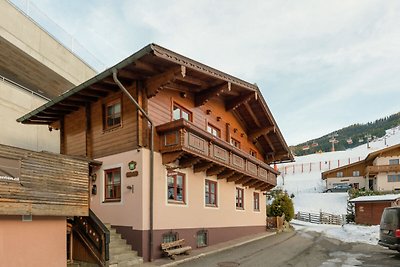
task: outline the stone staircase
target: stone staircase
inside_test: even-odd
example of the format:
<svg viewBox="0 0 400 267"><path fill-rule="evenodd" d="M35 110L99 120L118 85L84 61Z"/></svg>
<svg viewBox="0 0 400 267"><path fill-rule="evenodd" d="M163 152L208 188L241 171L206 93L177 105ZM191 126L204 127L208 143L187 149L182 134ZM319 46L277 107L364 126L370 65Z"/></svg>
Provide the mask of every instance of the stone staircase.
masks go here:
<svg viewBox="0 0 400 267"><path fill-rule="evenodd" d="M137 252L132 250L131 245L127 244L126 240L122 239L121 234L116 233L116 229L111 228L111 224L105 224L108 229L109 229L110 233L109 254L110 258L108 262L108 267L122 267L135 266L139 265L143 263L143 259L137 255Z"/></svg>

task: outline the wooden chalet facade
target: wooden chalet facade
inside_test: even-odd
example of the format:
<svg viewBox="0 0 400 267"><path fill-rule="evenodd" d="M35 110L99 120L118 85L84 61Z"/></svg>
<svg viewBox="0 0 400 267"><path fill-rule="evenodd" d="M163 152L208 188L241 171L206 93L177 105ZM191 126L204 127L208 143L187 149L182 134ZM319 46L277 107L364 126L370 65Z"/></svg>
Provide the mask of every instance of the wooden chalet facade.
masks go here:
<svg viewBox="0 0 400 267"><path fill-rule="evenodd" d="M270 111L257 86L212 68L154 44L150 44L113 67L65 93L17 120L27 124L45 124L60 131L61 153L73 156L84 156L103 163L92 170L90 206L102 221L111 224L145 260L161 257L160 243L182 237L194 248L212 244L265 230L265 198L262 193L274 187L278 173L270 164L294 160L288 147Z"/></svg>
<svg viewBox="0 0 400 267"><path fill-rule="evenodd" d="M327 188L331 188L337 184L352 184L357 189L363 188L378 191L396 191L400 190L400 143L371 153L363 160L347 165L327 171L322 173L322 179L326 180Z"/></svg>

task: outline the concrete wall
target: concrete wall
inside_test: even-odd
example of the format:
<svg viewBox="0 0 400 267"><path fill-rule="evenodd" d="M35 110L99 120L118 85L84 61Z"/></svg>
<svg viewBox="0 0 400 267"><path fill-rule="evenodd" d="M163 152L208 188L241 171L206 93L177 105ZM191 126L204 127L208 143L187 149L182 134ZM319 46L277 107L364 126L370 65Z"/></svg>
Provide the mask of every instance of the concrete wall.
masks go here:
<svg viewBox="0 0 400 267"><path fill-rule="evenodd" d="M16 122L16 119L43 104L47 101L27 91L0 79L0 120L1 124L0 141L3 144L38 151L46 150L52 152L59 152L59 131L49 131L47 126L31 125L24 125Z"/></svg>
<svg viewBox="0 0 400 267"><path fill-rule="evenodd" d="M0 0L0 36L28 55L66 79L73 84L79 84L95 75L95 71L86 64L39 27L5 0Z"/></svg>
<svg viewBox="0 0 400 267"><path fill-rule="evenodd" d="M0 266L15 267L27 266L32 267L52 266L53 267L66 267L66 217L38 217L34 216L30 222L23 222L21 216L0 216Z"/></svg>

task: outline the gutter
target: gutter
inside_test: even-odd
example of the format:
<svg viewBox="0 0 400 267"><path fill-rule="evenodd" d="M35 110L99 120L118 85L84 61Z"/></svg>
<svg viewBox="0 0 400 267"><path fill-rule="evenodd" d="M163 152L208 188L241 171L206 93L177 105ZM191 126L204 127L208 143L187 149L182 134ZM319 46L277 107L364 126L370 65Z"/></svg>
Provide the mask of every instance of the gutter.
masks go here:
<svg viewBox="0 0 400 267"><path fill-rule="evenodd" d="M149 172L150 180L150 220L149 243L149 262L153 261L153 223L154 217L153 215L154 211L153 202L154 196L153 198L154 192L154 125L152 121L146 112L138 103L134 98L122 84L118 79L117 74L117 68L112 68L113 79L120 89L121 89L140 111L150 124L151 128L150 129L150 173Z"/></svg>

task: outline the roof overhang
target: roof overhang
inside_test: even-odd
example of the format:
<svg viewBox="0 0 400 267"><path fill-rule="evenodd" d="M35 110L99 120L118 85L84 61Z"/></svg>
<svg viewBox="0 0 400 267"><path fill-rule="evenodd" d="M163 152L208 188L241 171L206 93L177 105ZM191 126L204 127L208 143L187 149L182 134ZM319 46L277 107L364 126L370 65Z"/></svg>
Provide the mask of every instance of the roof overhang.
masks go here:
<svg viewBox="0 0 400 267"><path fill-rule="evenodd" d="M224 100L226 110L232 112L247 130L246 134L264 153L269 162L293 161L293 157L287 144L284 139L280 130L257 86L188 58L155 44L150 44L119 63L76 87L60 95L42 106L18 119L16 121L27 124L38 124L51 125L67 115L90 103L95 102L112 92L120 91L118 87L113 80L112 75L113 71L117 70L119 79L124 84L129 85L137 81L145 83L148 98L155 96L160 90L169 89L195 94L195 106L203 105L212 98L218 97Z"/></svg>

